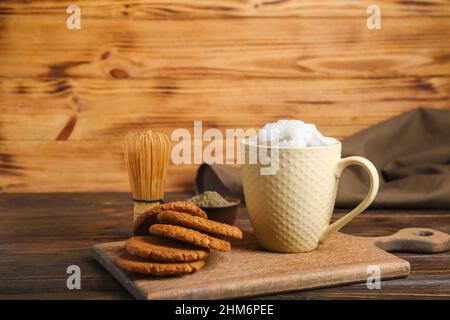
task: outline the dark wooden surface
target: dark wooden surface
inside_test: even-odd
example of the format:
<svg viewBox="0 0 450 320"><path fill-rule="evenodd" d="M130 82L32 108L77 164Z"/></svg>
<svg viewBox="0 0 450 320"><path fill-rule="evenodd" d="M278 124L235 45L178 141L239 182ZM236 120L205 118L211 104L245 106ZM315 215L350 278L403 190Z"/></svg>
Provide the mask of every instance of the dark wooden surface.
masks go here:
<svg viewBox="0 0 450 320"><path fill-rule="evenodd" d="M133 298L91 257L91 246L97 243L124 239L128 237L132 210L130 195L125 193L68 193L64 194L0 194L0 299L129 299ZM450 252L433 255L397 253L397 255L411 263L411 275L406 279L383 281L381 290L370 290L363 284L298 292L260 298L293 299L450 299ZM409 227L429 227L450 233L450 211L367 211L342 230L350 234L365 236L379 236L391 234L399 229ZM82 275L81 290L68 290L66 286L66 268L71 264L80 265ZM168 199L187 198L187 194L169 194ZM246 212L242 208L240 218L245 218Z"/></svg>

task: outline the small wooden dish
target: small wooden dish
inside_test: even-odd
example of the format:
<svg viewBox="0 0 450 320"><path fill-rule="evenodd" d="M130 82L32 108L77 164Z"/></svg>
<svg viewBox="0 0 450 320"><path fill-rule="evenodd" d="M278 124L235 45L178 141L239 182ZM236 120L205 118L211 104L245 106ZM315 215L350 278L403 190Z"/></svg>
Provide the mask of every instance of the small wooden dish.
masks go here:
<svg viewBox="0 0 450 320"><path fill-rule="evenodd" d="M233 204L228 206L222 207L199 207L207 213L208 219L223 223L229 224L230 225L234 225L237 216L238 208L241 202L239 199L225 198L228 202L233 202Z"/></svg>

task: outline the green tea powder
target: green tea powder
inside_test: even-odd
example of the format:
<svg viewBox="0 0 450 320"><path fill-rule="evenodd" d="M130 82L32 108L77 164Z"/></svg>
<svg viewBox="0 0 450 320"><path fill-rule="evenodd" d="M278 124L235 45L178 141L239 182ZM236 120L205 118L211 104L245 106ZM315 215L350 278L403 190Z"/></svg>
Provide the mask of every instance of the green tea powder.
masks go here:
<svg viewBox="0 0 450 320"><path fill-rule="evenodd" d="M186 201L188 201L200 207L223 207L230 206L234 204L233 202L228 201L224 198L218 193L214 191L205 191L204 193L194 196L191 198Z"/></svg>

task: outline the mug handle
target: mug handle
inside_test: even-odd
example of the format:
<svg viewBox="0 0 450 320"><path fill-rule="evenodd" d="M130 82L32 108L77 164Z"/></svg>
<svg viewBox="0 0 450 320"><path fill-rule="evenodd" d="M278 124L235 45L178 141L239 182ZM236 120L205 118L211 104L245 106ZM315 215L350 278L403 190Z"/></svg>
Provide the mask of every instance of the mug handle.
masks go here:
<svg viewBox="0 0 450 320"><path fill-rule="evenodd" d="M368 193L358 206L348 213L333 223L326 227L318 243L322 243L329 239L331 235L332 235L344 226L354 218L361 213L372 203L376 196L379 188L379 178L377 170L373 164L367 159L362 157L356 156L349 157L338 160L335 169L335 175L338 180L342 173L345 168L351 165L358 165L362 167L370 177L370 188Z"/></svg>

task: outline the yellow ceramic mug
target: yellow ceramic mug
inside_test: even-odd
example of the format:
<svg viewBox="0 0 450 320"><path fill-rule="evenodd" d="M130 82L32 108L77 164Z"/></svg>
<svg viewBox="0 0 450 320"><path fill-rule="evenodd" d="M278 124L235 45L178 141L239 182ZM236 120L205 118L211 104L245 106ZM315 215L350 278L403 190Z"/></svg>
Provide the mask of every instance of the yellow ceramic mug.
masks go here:
<svg viewBox="0 0 450 320"><path fill-rule="evenodd" d="M292 253L311 251L363 211L372 203L378 191L379 181L377 170L371 162L363 157L355 156L341 158L341 143L336 140L336 144L319 147L272 147L252 145L241 142L245 155L242 171L243 188L250 219L258 241L265 248L271 251ZM339 178L343 170L350 165L358 165L364 168L370 178L370 189L364 200L353 210L332 224L330 222L335 202ZM267 151L268 147L272 153L277 154L278 168L275 174L261 175L261 169L268 166L261 164L259 160L253 164L249 163L249 153L257 154L262 151Z"/></svg>

